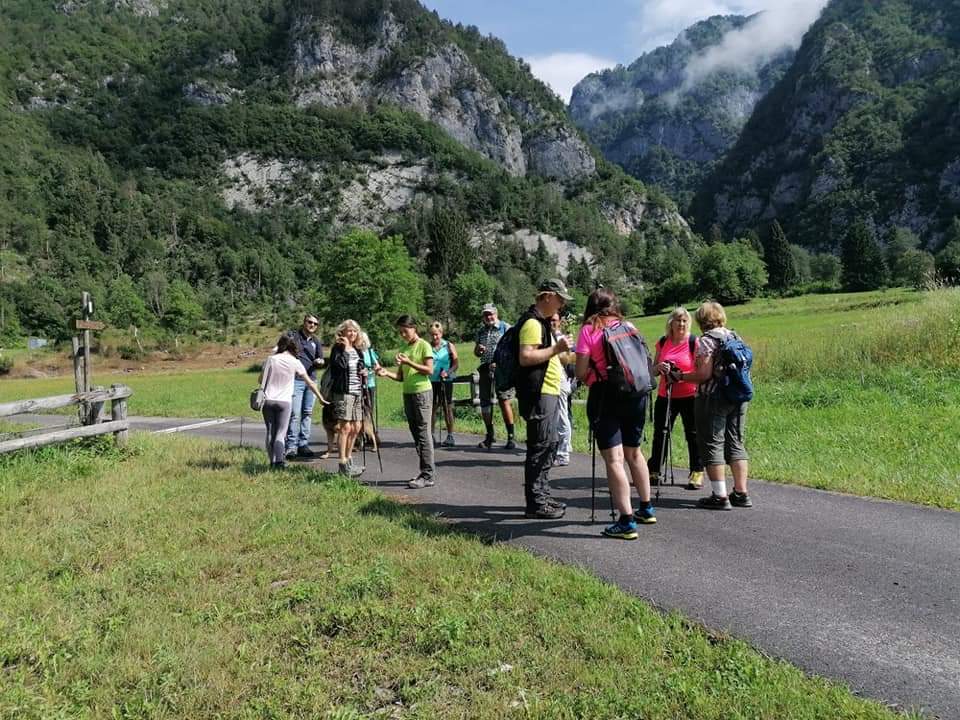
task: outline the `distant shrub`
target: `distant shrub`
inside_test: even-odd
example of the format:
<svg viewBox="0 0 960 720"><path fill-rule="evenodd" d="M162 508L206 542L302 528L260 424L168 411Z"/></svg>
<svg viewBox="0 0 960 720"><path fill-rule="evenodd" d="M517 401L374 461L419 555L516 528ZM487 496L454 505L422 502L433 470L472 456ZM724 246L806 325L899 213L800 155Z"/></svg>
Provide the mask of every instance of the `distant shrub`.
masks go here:
<svg viewBox="0 0 960 720"><path fill-rule="evenodd" d="M13 368L14 362L13 358L4 356L0 356L0 375L6 375L10 373Z"/></svg>

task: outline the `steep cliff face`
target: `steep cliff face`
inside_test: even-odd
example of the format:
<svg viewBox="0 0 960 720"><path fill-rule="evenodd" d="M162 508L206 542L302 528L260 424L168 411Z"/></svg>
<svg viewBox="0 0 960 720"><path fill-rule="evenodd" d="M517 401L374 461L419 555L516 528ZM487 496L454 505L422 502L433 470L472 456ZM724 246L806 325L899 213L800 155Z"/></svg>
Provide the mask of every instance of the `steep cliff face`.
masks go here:
<svg viewBox="0 0 960 720"><path fill-rule="evenodd" d="M601 149L605 158L620 165L636 178L663 186L683 203L711 169L713 165L734 143L756 104L785 71L793 54L786 48L755 67L748 65L735 68L725 65L707 73L691 75L692 66L708 49L717 47L728 33L746 28L752 19L741 16L715 16L689 27L669 46L659 48L641 57L628 67L620 67L587 76L574 89L569 110L573 119Z"/></svg>
<svg viewBox="0 0 960 720"><path fill-rule="evenodd" d="M763 226L776 217L794 241L823 249L834 249L853 220L866 219L878 232L895 225L912 229L931 247L936 247L943 229L960 210L960 133L960 10L955 5L923 0L885 0L868 6L848 0L834 0L805 38L792 68L756 109L737 144L698 194L693 209L701 228L717 222L732 232Z"/></svg>
<svg viewBox="0 0 960 720"><path fill-rule="evenodd" d="M405 29L389 12L380 20L374 36L365 47L340 39L336 27L308 16L295 23L292 69L295 80L295 101L301 108L315 104L331 107L378 102L396 105L414 112L444 129L453 139L497 162L515 177L530 174L569 184L591 176L597 167L588 145L565 123L565 119L529 101L501 95L461 48L451 42L428 47L398 68L395 57L404 49ZM511 106L521 109L515 114Z"/></svg>

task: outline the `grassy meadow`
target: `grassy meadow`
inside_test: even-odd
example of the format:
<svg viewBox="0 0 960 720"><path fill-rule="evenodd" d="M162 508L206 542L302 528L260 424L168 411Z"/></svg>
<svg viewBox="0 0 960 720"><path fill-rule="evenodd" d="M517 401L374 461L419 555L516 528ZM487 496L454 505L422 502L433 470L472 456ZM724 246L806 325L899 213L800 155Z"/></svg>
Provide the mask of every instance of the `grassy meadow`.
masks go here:
<svg viewBox="0 0 960 720"><path fill-rule="evenodd" d="M457 532L353 482L298 467L282 474L268 471L261 451L210 444L198 439L142 436L121 452L109 442L78 444L0 458L0 668L0 717L22 720L57 718L319 718L343 720L365 718L694 718L701 720L744 718L892 719L895 714L836 685L759 654L741 642L690 625L678 614L664 614L583 572Z"/></svg>
<svg viewBox="0 0 960 720"><path fill-rule="evenodd" d="M764 479L960 510L960 463L954 449L960 433L960 290L944 290L927 293L893 290L882 292L809 296L778 300L762 300L729 309L729 324L746 338L755 351L756 396L748 414L747 446L752 456L750 474ZM98 383L125 382L133 387L132 413L189 417L256 415L247 408L248 391L254 387L257 375L240 370L206 372L102 376ZM72 379L59 378L36 380L0 380L0 401L71 391ZM405 427L398 384L380 380L381 425ZM457 408L457 432L480 434L483 429L476 410ZM651 343L663 334L664 317L638 318L637 323ZM575 447L588 451L584 407L575 406ZM471 343L459 344L465 372L475 367ZM679 464L687 458L681 431L674 434L674 454Z"/></svg>

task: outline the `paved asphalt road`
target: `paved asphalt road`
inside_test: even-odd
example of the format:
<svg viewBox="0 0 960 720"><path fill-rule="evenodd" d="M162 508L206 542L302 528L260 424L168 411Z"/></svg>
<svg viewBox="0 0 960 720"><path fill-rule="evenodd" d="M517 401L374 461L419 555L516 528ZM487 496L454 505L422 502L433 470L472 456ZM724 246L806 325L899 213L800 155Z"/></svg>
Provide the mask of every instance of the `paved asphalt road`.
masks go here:
<svg viewBox="0 0 960 720"><path fill-rule="evenodd" d="M522 453L474 450L477 438L461 436L462 447L437 450L438 482L434 488L410 492L404 481L416 474L416 456L407 433L385 430L383 454L387 471L381 476L371 455L363 479L463 528L521 546L543 556L582 567L659 607L678 610L712 628L725 630L773 656L786 659L810 673L844 681L856 692L905 709L920 709L943 720L960 718L960 513L759 482L750 485L755 508L723 512L696 509L698 493L671 486L662 488L655 526L641 526L639 541L623 542L598 536L609 515L608 497L600 479L597 498L597 523L590 524L590 456L575 455L570 466L551 473L556 496L568 502L568 514L560 521L532 521L523 519ZM239 443L238 422L189 431L196 434ZM137 418L134 426L149 430L197 422L188 420ZM264 431L259 423L246 421L243 430L244 445L261 445ZM335 461L326 461L322 466L335 471Z"/></svg>

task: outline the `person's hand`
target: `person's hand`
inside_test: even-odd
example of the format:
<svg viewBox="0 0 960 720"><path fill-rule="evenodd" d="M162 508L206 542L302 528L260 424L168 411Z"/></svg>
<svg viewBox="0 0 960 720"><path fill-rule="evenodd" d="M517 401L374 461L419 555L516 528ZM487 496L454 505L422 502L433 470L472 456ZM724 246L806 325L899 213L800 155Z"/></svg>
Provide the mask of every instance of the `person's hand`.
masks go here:
<svg viewBox="0 0 960 720"><path fill-rule="evenodd" d="M377 365L375 369L375 374L379 377L383 377L386 375L387 371L382 367L378 365Z"/></svg>
<svg viewBox="0 0 960 720"><path fill-rule="evenodd" d="M326 361L322 358L315 358L313 362L314 367L318 368L322 368L324 366L325 362Z"/></svg>
<svg viewBox="0 0 960 720"><path fill-rule="evenodd" d="M662 362L657 365L657 371L659 375L667 376L671 369L671 365L666 362Z"/></svg>
<svg viewBox="0 0 960 720"><path fill-rule="evenodd" d="M375 373L379 374L379 373L382 369L382 367L379 362L375 363L373 370L374 368Z"/></svg>
<svg viewBox="0 0 960 720"><path fill-rule="evenodd" d="M483 345L478 345L478 350L480 355L482 355L486 353L486 347Z"/></svg>
<svg viewBox="0 0 960 720"><path fill-rule="evenodd" d="M334 341L336 345L338 345L345 346L347 341L345 337L343 336L337 336Z"/></svg>
<svg viewBox="0 0 960 720"><path fill-rule="evenodd" d="M557 340L554 346L555 348L555 354L559 354L569 352L570 348L570 339L565 335L561 335Z"/></svg>
<svg viewBox="0 0 960 720"><path fill-rule="evenodd" d="M396 359L396 364L401 366L409 363L409 359L407 355L401 352L397 354Z"/></svg>
<svg viewBox="0 0 960 720"><path fill-rule="evenodd" d="M681 378L682 372L679 367L674 366L676 365L671 365L668 375L673 382L679 382Z"/></svg>
<svg viewBox="0 0 960 720"><path fill-rule="evenodd" d="M447 379L448 375L447 371L446 370L442 370L440 374L440 377L443 379Z"/></svg>

